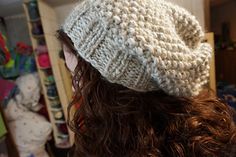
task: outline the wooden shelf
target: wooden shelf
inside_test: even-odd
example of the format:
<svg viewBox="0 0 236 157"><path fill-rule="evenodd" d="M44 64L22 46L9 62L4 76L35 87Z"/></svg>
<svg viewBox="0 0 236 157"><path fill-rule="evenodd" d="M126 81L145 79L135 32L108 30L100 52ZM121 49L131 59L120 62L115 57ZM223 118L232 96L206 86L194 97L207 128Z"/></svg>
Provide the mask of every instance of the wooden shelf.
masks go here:
<svg viewBox="0 0 236 157"><path fill-rule="evenodd" d="M61 67L60 63L59 52L61 49L61 45L57 39L55 35L56 31L59 27L57 21L57 16L55 12L53 7L48 4L47 1L42 0L38 0L38 7L41 18L37 21L41 21L44 33L43 35L36 36L31 33L32 25L33 22L36 22L36 20L30 20L28 13L27 7L25 3L29 3L25 0L23 5L28 22L28 26L32 43L33 48L36 49L38 45L37 39L44 38L47 46L50 60L52 66L49 68L41 68L38 63L37 59L37 55L35 54L36 65L37 65L39 75L43 93L47 107L51 124L53 128L53 135L55 142L55 146L62 148L67 148L73 145L74 141L74 134L68 129L69 134L68 135L69 140L67 144L65 137L64 139L59 138L60 135L58 131L57 124L60 123L66 123L67 117L67 107L72 97L72 92L65 92L68 87L65 87L69 84L64 82L65 80L71 82L69 73L65 73L66 69L65 67ZM45 71L51 69L55 80L55 84L58 92L58 97L49 97L47 94L47 86L44 81L46 78ZM65 121L61 121L55 120L52 112L51 102L58 99L61 105L61 109L63 112L63 117L65 117ZM70 97L68 97L68 93L70 93Z"/></svg>
<svg viewBox="0 0 236 157"><path fill-rule="evenodd" d="M54 100L58 100L60 98L58 97L52 97L48 96L48 99L53 101Z"/></svg>
<svg viewBox="0 0 236 157"><path fill-rule="evenodd" d="M66 121L60 120L55 120L55 123L58 124L62 124L66 123Z"/></svg>
<svg viewBox="0 0 236 157"><path fill-rule="evenodd" d="M51 67L47 67L43 68L44 67L39 67L40 70L47 70L51 69Z"/></svg>
<svg viewBox="0 0 236 157"><path fill-rule="evenodd" d="M39 18L37 19L28 21L32 23L41 21L41 18Z"/></svg>
<svg viewBox="0 0 236 157"><path fill-rule="evenodd" d="M32 37L36 39L40 39L45 37L44 34L40 35L33 35L32 33Z"/></svg>

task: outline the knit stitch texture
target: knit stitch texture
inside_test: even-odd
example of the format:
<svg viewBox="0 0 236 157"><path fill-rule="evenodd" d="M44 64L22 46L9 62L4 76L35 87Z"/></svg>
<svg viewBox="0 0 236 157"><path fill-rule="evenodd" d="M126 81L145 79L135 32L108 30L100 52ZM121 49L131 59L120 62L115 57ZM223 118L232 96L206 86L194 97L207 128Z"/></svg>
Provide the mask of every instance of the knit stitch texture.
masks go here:
<svg viewBox="0 0 236 157"><path fill-rule="evenodd" d="M204 36L202 29L194 16L184 9L178 6L164 0L86 0L76 7L67 18L63 27L64 32L70 37L79 55L88 62L102 74L109 82L116 83L137 91L144 91L162 90L170 95L187 97L198 95L201 90L203 85L207 83L209 78L209 66L212 50L209 44L201 42Z"/></svg>

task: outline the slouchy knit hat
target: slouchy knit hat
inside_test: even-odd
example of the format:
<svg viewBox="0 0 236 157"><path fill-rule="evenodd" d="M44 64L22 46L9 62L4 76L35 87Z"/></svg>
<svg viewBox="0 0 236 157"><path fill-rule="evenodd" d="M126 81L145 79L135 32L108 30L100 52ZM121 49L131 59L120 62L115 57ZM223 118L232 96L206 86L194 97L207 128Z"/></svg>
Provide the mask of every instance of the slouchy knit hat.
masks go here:
<svg viewBox="0 0 236 157"><path fill-rule="evenodd" d="M102 74L109 82L116 83L137 91L144 91L162 90L170 95L187 97L198 95L203 85L208 82L209 72L209 64L212 48L207 43L201 43L204 34L196 18L184 9L178 6L164 0L86 0L77 6L67 18L63 27L64 32L70 37L79 55L88 62Z"/></svg>

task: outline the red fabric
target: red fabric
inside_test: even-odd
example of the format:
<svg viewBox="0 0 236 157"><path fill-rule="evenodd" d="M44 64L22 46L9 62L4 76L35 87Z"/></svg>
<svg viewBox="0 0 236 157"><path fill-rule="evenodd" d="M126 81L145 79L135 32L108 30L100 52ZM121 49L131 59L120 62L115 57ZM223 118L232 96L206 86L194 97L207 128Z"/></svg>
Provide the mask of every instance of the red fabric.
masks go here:
<svg viewBox="0 0 236 157"><path fill-rule="evenodd" d="M18 42L17 44L16 51L21 54L30 55L31 54L33 49L32 50L32 46L29 46L22 42Z"/></svg>
<svg viewBox="0 0 236 157"><path fill-rule="evenodd" d="M7 98L8 98L8 97L11 93L14 88L16 87L15 83L7 80L0 79L0 101L2 101Z"/></svg>

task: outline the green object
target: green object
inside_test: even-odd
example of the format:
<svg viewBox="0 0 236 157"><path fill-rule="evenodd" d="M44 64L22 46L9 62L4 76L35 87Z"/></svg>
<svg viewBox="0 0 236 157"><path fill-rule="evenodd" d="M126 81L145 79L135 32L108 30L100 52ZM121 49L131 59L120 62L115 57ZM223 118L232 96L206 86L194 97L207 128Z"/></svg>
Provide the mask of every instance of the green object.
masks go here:
<svg viewBox="0 0 236 157"><path fill-rule="evenodd" d="M7 132L5 124L2 117L2 114L0 114L0 138L2 138Z"/></svg>
<svg viewBox="0 0 236 157"><path fill-rule="evenodd" d="M46 77L44 81L45 85L50 85L55 83L54 77L52 75L47 77Z"/></svg>

